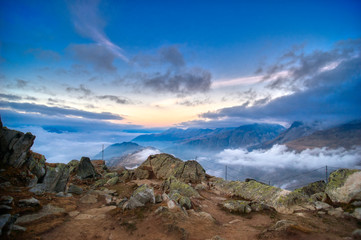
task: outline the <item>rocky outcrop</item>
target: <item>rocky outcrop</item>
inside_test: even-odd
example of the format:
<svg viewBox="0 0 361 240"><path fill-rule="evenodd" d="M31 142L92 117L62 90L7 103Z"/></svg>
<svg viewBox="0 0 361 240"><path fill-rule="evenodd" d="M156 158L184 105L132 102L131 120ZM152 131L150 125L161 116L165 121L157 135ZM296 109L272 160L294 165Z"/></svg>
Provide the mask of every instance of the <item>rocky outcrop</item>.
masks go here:
<svg viewBox="0 0 361 240"><path fill-rule="evenodd" d="M198 183L206 179L206 174L203 168L198 162L194 161L188 161L184 162L181 160L173 156L168 154L163 153L161 154L153 155L149 156L147 160L143 164L137 168L135 172L135 176L139 178L148 178L167 179L172 176L173 176L185 182Z"/></svg>
<svg viewBox="0 0 361 240"><path fill-rule="evenodd" d="M46 173L45 168L45 163L46 161L45 156L34 152L30 151L30 156L26 164L28 168L38 179L42 178L45 174Z"/></svg>
<svg viewBox="0 0 361 240"><path fill-rule="evenodd" d="M146 203L155 203L155 197L153 188L150 188L147 184L143 184L134 191L132 195L128 201L124 203L123 208L124 209L133 209L139 207L145 206Z"/></svg>
<svg viewBox="0 0 361 240"><path fill-rule="evenodd" d="M45 175L42 183L38 183L34 188L30 189L30 191L35 193L50 192L64 192L69 178L69 169L67 165L59 163L54 166L54 167L50 166L46 166L46 173Z"/></svg>
<svg viewBox="0 0 361 240"><path fill-rule="evenodd" d="M303 187L299 188L293 191L301 193L308 196L311 196L318 193L322 193L325 191L326 187L326 183L322 180L321 181L317 181L309 184Z"/></svg>
<svg viewBox="0 0 361 240"><path fill-rule="evenodd" d="M335 171L330 174L328 183L326 187L325 192L333 203L342 203L347 204L353 201L357 201L361 200L361 171L353 169L340 169Z"/></svg>
<svg viewBox="0 0 361 240"><path fill-rule="evenodd" d="M95 170L94 166L93 165L88 157L82 157L76 171L77 176L78 176L82 179L90 178L94 178L94 177L98 176L98 174Z"/></svg>
<svg viewBox="0 0 361 240"><path fill-rule="evenodd" d="M29 151L34 142L35 136L30 133L23 133L15 130L11 130L7 128L2 126L1 119L0 121L0 163L3 167L7 165L15 167L21 167L27 160L29 156Z"/></svg>

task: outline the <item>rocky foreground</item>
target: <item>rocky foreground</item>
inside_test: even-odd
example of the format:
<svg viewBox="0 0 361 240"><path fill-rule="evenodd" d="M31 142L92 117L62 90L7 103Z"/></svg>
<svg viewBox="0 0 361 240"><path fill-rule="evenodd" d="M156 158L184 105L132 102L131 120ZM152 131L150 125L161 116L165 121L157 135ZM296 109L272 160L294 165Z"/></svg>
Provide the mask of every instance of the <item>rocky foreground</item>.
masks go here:
<svg viewBox="0 0 361 240"><path fill-rule="evenodd" d="M320 181L291 192L249 179L245 182L228 181L208 175L199 163L195 161L184 162L168 154L151 155L141 166L134 170L119 169L113 170L108 169L103 161L91 161L87 157L64 164L47 163L43 155L35 153L30 150L35 138L31 133L23 133L8 129L1 124L0 129L0 182L0 226L2 239L157 239L318 239L361 239L361 192L361 170L340 169L330 174L328 183Z"/></svg>

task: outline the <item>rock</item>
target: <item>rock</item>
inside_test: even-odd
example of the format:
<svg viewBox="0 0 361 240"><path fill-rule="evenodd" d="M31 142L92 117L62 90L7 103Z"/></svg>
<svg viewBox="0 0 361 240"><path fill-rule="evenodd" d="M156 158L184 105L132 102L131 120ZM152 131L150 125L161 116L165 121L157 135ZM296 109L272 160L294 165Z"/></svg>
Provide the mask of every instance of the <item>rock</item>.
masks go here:
<svg viewBox="0 0 361 240"><path fill-rule="evenodd" d="M19 215L3 214L5 215L0 215L0 236L6 235L10 235L12 228L12 227L18 216Z"/></svg>
<svg viewBox="0 0 361 240"><path fill-rule="evenodd" d="M333 203L342 203L347 204L353 201L361 200L361 171L354 169L338 169L330 174L328 183L325 191Z"/></svg>
<svg viewBox="0 0 361 240"><path fill-rule="evenodd" d="M101 179L97 180L94 184L94 188L95 187L98 188L96 187L101 187L107 183L108 179Z"/></svg>
<svg viewBox="0 0 361 240"><path fill-rule="evenodd" d="M78 211L72 211L68 213L69 216L73 218L74 217L75 217L81 213Z"/></svg>
<svg viewBox="0 0 361 240"><path fill-rule="evenodd" d="M123 209L133 209L137 207L141 207L146 205L145 204L149 202L154 204L155 203L155 199L154 192L153 188L151 188L146 184L142 184L144 185L139 186L133 193L129 200L123 205Z"/></svg>
<svg viewBox="0 0 361 240"><path fill-rule="evenodd" d="M76 159L72 160L67 164L67 165L69 169L70 174L71 174L75 172L76 172L80 162L78 161L80 160L74 160Z"/></svg>
<svg viewBox="0 0 361 240"><path fill-rule="evenodd" d="M155 212L155 214L158 214L163 213L168 211L168 208L161 206L157 208Z"/></svg>
<svg viewBox="0 0 361 240"><path fill-rule="evenodd" d="M36 200L38 199L31 197L33 198L27 199L23 199L19 200L18 204L19 204L20 207L35 207L40 206L40 204L39 200Z"/></svg>
<svg viewBox="0 0 361 240"><path fill-rule="evenodd" d="M213 236L210 240L226 240L220 237L221 236L216 235L217 236Z"/></svg>
<svg viewBox="0 0 361 240"><path fill-rule="evenodd" d="M77 175L82 179L91 178L93 178L99 175L97 173L95 170L95 169L90 160L88 157L82 157L78 166L77 171Z"/></svg>
<svg viewBox="0 0 361 240"><path fill-rule="evenodd" d="M33 174L33 178L30 178L27 184L27 188L28 187L30 188L35 187L38 182L38 178L34 175Z"/></svg>
<svg viewBox="0 0 361 240"><path fill-rule="evenodd" d="M140 169L142 168L138 168L136 169L135 169L134 173L134 177L137 179L148 179L150 175L149 171L148 170Z"/></svg>
<svg viewBox="0 0 361 240"><path fill-rule="evenodd" d="M352 216L359 220L361 220L361 208L355 208L354 213L353 211Z"/></svg>
<svg viewBox="0 0 361 240"><path fill-rule="evenodd" d="M66 164L58 163L55 167L47 166L46 169L46 173L45 175L42 183L38 183L35 187L31 188L29 191L36 193L49 192L64 192L69 178L69 169Z"/></svg>
<svg viewBox="0 0 361 240"><path fill-rule="evenodd" d="M188 161L184 162L181 160L173 156L168 154L163 153L149 156L147 160L141 165L136 169L135 174L138 170L140 176L149 178L154 176L158 179L167 179L172 176L173 176L182 181L186 182L199 183L205 179L206 174L203 168L198 162L194 161Z"/></svg>
<svg viewBox="0 0 361 240"><path fill-rule="evenodd" d="M121 199L120 198L118 202L116 202L116 204L118 208L122 208L124 204L129 200L125 197L126 198Z"/></svg>
<svg viewBox="0 0 361 240"><path fill-rule="evenodd" d="M343 212L342 208L338 207L340 208L331 209L326 212L330 215L338 218L343 217Z"/></svg>
<svg viewBox="0 0 361 240"><path fill-rule="evenodd" d="M228 211L232 213L250 213L252 210L250 206L249 207L250 202L249 201L237 200L227 200L222 203L221 206L223 209Z"/></svg>
<svg viewBox="0 0 361 240"><path fill-rule="evenodd" d="M361 240L361 229L357 229L353 231L352 234L352 239L355 240Z"/></svg>
<svg viewBox="0 0 361 240"><path fill-rule="evenodd" d="M132 175L130 171L129 170L125 170L120 174L119 179L122 181L126 181L130 179L131 179Z"/></svg>
<svg viewBox="0 0 361 240"><path fill-rule="evenodd" d="M71 197L74 196L70 193L59 192L54 196L61 197Z"/></svg>
<svg viewBox="0 0 361 240"><path fill-rule="evenodd" d="M14 231L21 232L25 232L26 230L26 228L18 225L13 225L11 230Z"/></svg>
<svg viewBox="0 0 361 240"><path fill-rule="evenodd" d="M0 213L8 212L13 209L11 208L13 207L11 207L7 205L0 205Z"/></svg>
<svg viewBox="0 0 361 240"><path fill-rule="evenodd" d="M259 212L264 210L268 210L271 208L266 205L261 203L256 202L252 202L250 205L250 206L252 210L252 211L257 212Z"/></svg>
<svg viewBox="0 0 361 240"><path fill-rule="evenodd" d="M45 156L34 152L30 151L30 156L27 162L27 166L28 168L37 178L38 179L42 178L45 174L46 172L45 167L45 163L46 161Z"/></svg>
<svg viewBox="0 0 361 240"><path fill-rule="evenodd" d="M92 204L97 203L98 199L97 201L97 196L92 194L88 194L84 195L84 196L80 198L80 202L86 204Z"/></svg>
<svg viewBox="0 0 361 240"><path fill-rule="evenodd" d="M195 186L195 190L199 191L203 190L207 189L205 188L207 187L202 184L198 184Z"/></svg>
<svg viewBox="0 0 361 240"><path fill-rule="evenodd" d="M16 221L15 223L17 224L21 224L31 222L47 216L59 213L65 212L65 209L48 204L49 205L46 205L38 212L37 213L20 216Z"/></svg>
<svg viewBox="0 0 361 240"><path fill-rule="evenodd" d="M118 177L118 173L116 172L111 172L106 174L105 173L104 178L109 178Z"/></svg>
<svg viewBox="0 0 361 240"><path fill-rule="evenodd" d="M297 192L310 196L315 194L317 193L321 193L325 191L326 187L326 183L322 180L321 181L317 181L309 184L306 186L299 188L293 191Z"/></svg>
<svg viewBox="0 0 361 240"><path fill-rule="evenodd" d="M212 216L212 215L206 212L197 212L197 214L198 216L211 222L215 222L215 220Z"/></svg>
<svg viewBox="0 0 361 240"><path fill-rule="evenodd" d="M354 201L356 202L352 202L351 205L357 207L361 207L361 201Z"/></svg>
<svg viewBox="0 0 361 240"><path fill-rule="evenodd" d="M328 210L332 208L333 207L328 204L323 202L317 201L315 202L314 203L316 210Z"/></svg>
<svg viewBox="0 0 361 240"><path fill-rule="evenodd" d="M155 196L155 203L161 203L163 200L161 195L157 194Z"/></svg>
<svg viewBox="0 0 361 240"><path fill-rule="evenodd" d="M0 155L1 157L0 161L0 165L9 165L18 168L22 166L28 159L30 149L34 142L35 136L30 133L29 132L25 134L21 132L15 130L11 130L3 127L1 122L0 139Z"/></svg>
<svg viewBox="0 0 361 240"><path fill-rule="evenodd" d="M68 193L73 193L79 195L81 195L83 193L83 189L80 187L76 185L72 184L70 184L68 189Z"/></svg>
<svg viewBox="0 0 361 240"><path fill-rule="evenodd" d="M199 193L195 190L189 185L185 183L180 181L176 178L173 176L172 176L166 180L163 184L163 190L171 192L172 191L176 191L183 196L188 197L200 197Z"/></svg>
<svg viewBox="0 0 361 240"><path fill-rule="evenodd" d="M267 230L272 231L282 231L286 230L290 227L293 226L297 226L297 223L293 221L289 220L281 220L277 222L276 223L276 224L272 226L272 227Z"/></svg>
<svg viewBox="0 0 361 240"><path fill-rule="evenodd" d="M174 209L176 206L175 202L172 200L168 200L167 203L168 208L170 209Z"/></svg>
<svg viewBox="0 0 361 240"><path fill-rule="evenodd" d="M169 195L170 199L178 203L180 206L185 208L186 209L191 209L192 205L189 197L183 196L176 190L172 190Z"/></svg>
<svg viewBox="0 0 361 240"><path fill-rule="evenodd" d="M118 181L119 179L119 177L117 176L115 177L114 177L108 180L106 184L106 185L111 186L115 185Z"/></svg>
<svg viewBox="0 0 361 240"><path fill-rule="evenodd" d="M4 205L8 205L12 204L13 200L13 197L11 196L2 196L0 199L0 204Z"/></svg>

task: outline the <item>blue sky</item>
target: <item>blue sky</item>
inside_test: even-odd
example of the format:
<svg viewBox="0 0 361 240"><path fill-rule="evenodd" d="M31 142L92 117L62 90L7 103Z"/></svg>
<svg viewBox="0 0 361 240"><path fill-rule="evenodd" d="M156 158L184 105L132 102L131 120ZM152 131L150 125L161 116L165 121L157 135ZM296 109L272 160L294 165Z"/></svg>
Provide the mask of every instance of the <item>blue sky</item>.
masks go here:
<svg viewBox="0 0 361 240"><path fill-rule="evenodd" d="M50 147L44 149L49 138L70 141L72 135L77 140L91 139L93 145L129 140L140 132L152 132L171 127L227 127L253 122L272 122L286 125L295 120L333 122L343 122L361 117L361 100L357 91L361 88L360 71L361 31L361 1L157 1L121 1L92 0L88 1L0 1L0 112L4 125L25 131L33 131L38 137L36 148L49 154L54 162L57 156ZM86 144L77 151L76 157L87 150ZM70 156L63 156L60 161L64 161Z"/></svg>

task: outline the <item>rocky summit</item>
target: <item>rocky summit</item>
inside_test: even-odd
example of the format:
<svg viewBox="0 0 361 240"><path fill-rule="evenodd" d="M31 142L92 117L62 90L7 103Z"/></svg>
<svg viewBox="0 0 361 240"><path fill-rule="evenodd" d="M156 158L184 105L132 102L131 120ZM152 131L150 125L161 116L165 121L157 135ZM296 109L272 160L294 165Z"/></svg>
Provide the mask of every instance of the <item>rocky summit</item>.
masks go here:
<svg viewBox="0 0 361 240"><path fill-rule="evenodd" d="M55 163L47 163L45 156L31 151L35 136L8 129L1 125L0 134L1 147L0 194L0 229L1 239L125 239L225 239L360 239L361 203L361 171L353 169L340 169L331 173L327 183L320 181L289 191L250 179L246 181L229 181L208 175L201 165L195 160L183 161L168 154L158 154L149 156L138 168L130 170L124 168L108 169L103 160L92 161L87 157L71 161L67 164Z"/></svg>

